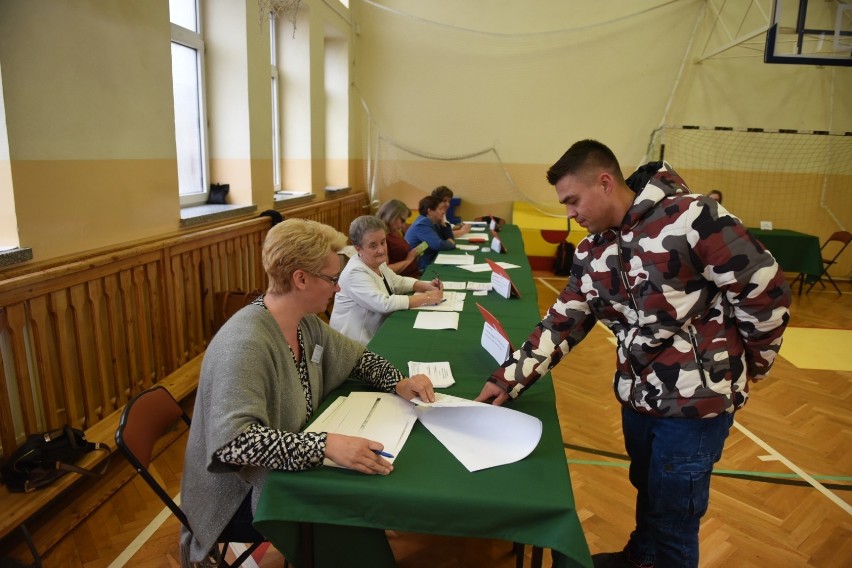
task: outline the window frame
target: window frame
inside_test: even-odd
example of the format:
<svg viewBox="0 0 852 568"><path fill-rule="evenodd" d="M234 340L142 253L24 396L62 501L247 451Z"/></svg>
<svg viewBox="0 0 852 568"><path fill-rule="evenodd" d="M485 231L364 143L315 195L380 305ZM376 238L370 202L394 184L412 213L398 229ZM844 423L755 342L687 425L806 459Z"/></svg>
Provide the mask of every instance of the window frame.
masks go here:
<svg viewBox="0 0 852 568"><path fill-rule="evenodd" d="M201 29L201 3L196 1L196 27L200 30L197 32L170 22L171 30L171 44L177 44L195 51L197 67L198 100L199 126L198 131L201 154L201 192L181 194L179 186L178 191L181 207L196 205L206 203L209 193L209 159L205 67L205 46L204 39ZM172 81L172 95L174 108L174 85Z"/></svg>

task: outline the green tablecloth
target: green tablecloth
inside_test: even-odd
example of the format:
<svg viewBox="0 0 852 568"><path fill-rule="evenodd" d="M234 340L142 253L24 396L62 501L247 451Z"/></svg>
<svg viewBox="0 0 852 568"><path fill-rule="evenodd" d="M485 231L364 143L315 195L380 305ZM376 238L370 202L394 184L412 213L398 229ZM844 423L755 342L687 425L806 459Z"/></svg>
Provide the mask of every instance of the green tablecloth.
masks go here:
<svg viewBox="0 0 852 568"><path fill-rule="evenodd" d="M823 267L821 256L819 240L817 236L784 229L764 230L749 228L749 232L759 240L772 254L785 272L803 273L816 280L821 274Z"/></svg>
<svg viewBox="0 0 852 568"><path fill-rule="evenodd" d="M576 511L556 410L554 392L549 374L510 407L542 419L543 435L537 448L521 462L470 473L420 423L416 424L389 477L369 476L335 468L321 468L302 473L271 472L255 515L255 525L290 559L298 559L293 521L298 521L460 536L503 539L553 549L555 566L590 566L590 555ZM483 321L475 304L479 302L500 320L516 347L522 342L539 319L536 291L519 232L515 226L506 226L500 234L510 253L476 253L477 263L485 256L521 266L507 271L523 297L507 300L492 293L480 298L468 292L458 330L432 331L412 329L417 310L396 312L384 323L369 346L407 373L407 361L450 361L456 384L442 392L473 399L497 364L480 344ZM323 533L331 527L319 526L315 534L315 565L340 566L332 559L323 560L323 555L348 549L340 534L328 537ZM444 281L489 281L491 273L472 273L453 266L436 266L427 270L424 279L438 274ZM340 395L363 386L352 380L341 389ZM374 537L361 533L359 543ZM382 543L376 543L376 554L382 554ZM379 562L365 562L364 566L379 566Z"/></svg>

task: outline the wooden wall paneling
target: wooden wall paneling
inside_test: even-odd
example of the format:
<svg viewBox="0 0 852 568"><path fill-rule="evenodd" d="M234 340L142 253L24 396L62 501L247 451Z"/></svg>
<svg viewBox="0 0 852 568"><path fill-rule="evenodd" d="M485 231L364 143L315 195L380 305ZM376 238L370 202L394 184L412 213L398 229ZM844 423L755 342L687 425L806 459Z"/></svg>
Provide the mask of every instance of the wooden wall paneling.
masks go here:
<svg viewBox="0 0 852 568"><path fill-rule="evenodd" d="M74 324L74 333L78 339L76 347L76 356L80 373L78 387L82 395L81 399L83 403L82 429L88 428L97 422L102 413L97 376L97 368L96 355L92 347L95 343L95 338L92 313L86 283L81 283L70 287L70 301Z"/></svg>
<svg viewBox="0 0 852 568"><path fill-rule="evenodd" d="M11 351L10 345L11 331L6 307L0 307L0 443L4 456L8 456L17 446L16 434L12 417L12 403L9 393L9 382L14 380L14 377L8 377L6 373L7 364L12 362L7 360L12 355L7 350Z"/></svg>
<svg viewBox="0 0 852 568"><path fill-rule="evenodd" d="M98 418L102 418L111 413L116 408L115 403L116 399L112 382L112 349L109 330L112 324L109 320L103 281L100 277L90 281L87 287L91 307L94 339L93 345L97 372L95 379L100 397L101 408Z"/></svg>
<svg viewBox="0 0 852 568"><path fill-rule="evenodd" d="M50 305L53 317L54 334L56 338L58 354L59 370L61 381L64 412L64 423L79 428L83 427L81 420L83 404L78 379L79 373L76 355L76 345L78 341L74 333L72 310L69 301L69 290L63 289L50 294Z"/></svg>
<svg viewBox="0 0 852 568"><path fill-rule="evenodd" d="M212 334L213 325L214 303L215 294L212 290L216 289L214 268L216 243L201 248L200 276L201 286L201 298L202 332L204 339L205 348Z"/></svg>
<svg viewBox="0 0 852 568"><path fill-rule="evenodd" d="M174 331L174 336L172 339L172 346L174 357L174 362L177 366L182 362L188 360L188 347L186 344L185 317L186 309L184 298L180 287L184 281L183 270L183 265L179 256L169 256L167 260L171 269L169 280L171 284L171 288L170 295L173 299L174 303L170 307L169 312L173 318L172 327Z"/></svg>
<svg viewBox="0 0 852 568"><path fill-rule="evenodd" d="M111 357L109 368L111 387L114 393L114 408L119 408L127 402L130 389L130 382L129 363L125 347L126 343L124 335L126 329L121 290L119 282L120 274L110 274L104 278L105 295L107 318L109 322L108 328Z"/></svg>
<svg viewBox="0 0 852 568"><path fill-rule="evenodd" d="M40 391L43 423L45 431L58 428L65 424L64 419L64 406L59 398L62 388L58 378L58 369L53 331L53 316L50 312L46 296L40 295L33 298L29 303L29 320L34 356L32 360L39 383Z"/></svg>
<svg viewBox="0 0 852 568"><path fill-rule="evenodd" d="M124 329L123 337L124 341L123 350L128 362L127 367L128 375L126 396L130 397L137 392L143 381L140 361L138 356L137 337L139 331L134 302L134 289L131 270L122 270L118 275L118 281L120 292L120 299Z"/></svg>
<svg viewBox="0 0 852 568"><path fill-rule="evenodd" d="M151 344L154 331L151 328L149 306L147 299L147 283L145 269L142 265L132 268L133 295L137 329L137 342L136 346L141 372L141 382L140 389L143 390L153 385L155 369L152 359L153 348Z"/></svg>
<svg viewBox="0 0 852 568"><path fill-rule="evenodd" d="M189 344L191 347L191 357L203 351L205 344L205 338L203 334L202 319L202 300L201 265L201 255L199 249L195 249L190 253L186 255L191 267L191 271L186 271L189 277L185 291L187 298L188 311L186 315L188 322L188 328L190 333Z"/></svg>
<svg viewBox="0 0 852 568"><path fill-rule="evenodd" d="M171 335L169 321L173 319L167 311L167 305L165 301L167 284L165 280L163 266L159 263L149 263L145 268L149 293L149 331L151 339L152 349L153 370L152 381L157 382L176 369L183 361L178 364L174 363L175 359L170 349L171 343L170 339ZM190 354L190 359L198 353Z"/></svg>
<svg viewBox="0 0 852 568"><path fill-rule="evenodd" d="M39 413L37 409L32 386L32 379L28 363L27 344L28 343L25 304L19 303L5 307L13 357L12 369L15 375L13 381L17 389L17 393L20 403L20 409L24 427L27 432L37 431L39 424Z"/></svg>

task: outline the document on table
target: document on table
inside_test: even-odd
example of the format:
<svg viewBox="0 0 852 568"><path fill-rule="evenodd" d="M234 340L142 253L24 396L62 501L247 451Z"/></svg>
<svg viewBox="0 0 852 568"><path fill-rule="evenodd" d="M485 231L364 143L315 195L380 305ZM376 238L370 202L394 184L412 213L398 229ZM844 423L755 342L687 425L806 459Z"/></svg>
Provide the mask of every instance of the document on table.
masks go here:
<svg viewBox="0 0 852 568"><path fill-rule="evenodd" d="M458 250L469 251L475 251L480 249L480 247L476 245L462 244L457 244L456 247Z"/></svg>
<svg viewBox="0 0 852 568"><path fill-rule="evenodd" d="M414 323L413 328L418 329L435 330L452 329L457 330L459 321L459 312L422 312L417 315Z"/></svg>
<svg viewBox="0 0 852 568"><path fill-rule="evenodd" d="M434 387L439 388L447 388L455 383L450 366L450 362L420 362L408 361L408 377L418 374L424 374L429 377Z"/></svg>
<svg viewBox="0 0 852 568"><path fill-rule="evenodd" d="M435 393L435 403L424 403L418 397L411 401L417 404L416 414L418 418L437 439L471 472L516 462L526 457L534 450L541 438L542 424L538 418L507 408L468 400L441 393Z"/></svg>
<svg viewBox="0 0 852 568"><path fill-rule="evenodd" d="M489 282L473 282L469 281L467 284L467 290L471 290L476 291L480 290L489 291L492 289L492 284Z"/></svg>
<svg viewBox="0 0 852 568"><path fill-rule="evenodd" d="M457 254L439 253L435 259L434 264L439 265L457 265L455 266L469 265L474 263L474 256L466 254Z"/></svg>
<svg viewBox="0 0 852 568"><path fill-rule="evenodd" d="M482 263L478 264L471 264L460 266L461 269L467 270L471 272L484 272L491 271L491 267L486 263ZM507 262L502 261L495 263L505 269L517 268L520 266Z"/></svg>
<svg viewBox="0 0 852 568"><path fill-rule="evenodd" d="M441 285L444 290L465 290L468 283L464 282L445 281L441 281Z"/></svg>
<svg viewBox="0 0 852 568"><path fill-rule="evenodd" d="M415 408L412 404L396 394L373 392L354 392L345 397L339 397L304 431L308 432L325 432L362 437L382 443L385 451L393 456L384 458L392 464L402 449L417 418ZM323 465L341 467L330 459L326 458Z"/></svg>
<svg viewBox="0 0 852 568"><path fill-rule="evenodd" d="M466 292L449 291L445 290L443 293L443 301L435 305L424 305L412 309L427 311L439 311L446 312L450 311L459 312L464 310L464 301L466 296Z"/></svg>

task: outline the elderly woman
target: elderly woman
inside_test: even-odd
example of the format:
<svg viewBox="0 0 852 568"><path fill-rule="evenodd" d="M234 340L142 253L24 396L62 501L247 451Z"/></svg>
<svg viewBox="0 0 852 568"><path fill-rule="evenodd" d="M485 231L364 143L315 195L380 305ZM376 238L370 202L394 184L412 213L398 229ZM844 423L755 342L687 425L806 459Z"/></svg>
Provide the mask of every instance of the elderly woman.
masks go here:
<svg viewBox="0 0 852 568"><path fill-rule="evenodd" d="M402 230L408 218L411 214L411 210L400 200L393 199L383 204L378 210L376 216L386 224L388 229L386 237L387 241L387 266L394 272L400 275L415 278L419 278L421 274L416 261L419 252L412 249L404 239Z"/></svg>
<svg viewBox="0 0 852 568"><path fill-rule="evenodd" d="M393 466L378 454L383 445L364 438L322 432L316 433L301 432L326 396L351 375L381 391L394 392L408 400L416 396L434 401L432 384L424 374L406 378L385 359L328 327L315 314L324 310L332 295L339 290L340 261L337 253L346 243L345 235L316 221L288 219L270 229L263 246L262 261L270 283L265 294L230 318L210 342L202 366L194 413L187 444L181 493L182 507L194 531L181 533L182 560L196 562L203 561L230 520L229 534L235 525L245 530L232 539L236 542L256 541L251 519L269 470L299 471L320 466L326 457L340 465L367 474L389 474Z"/></svg>
<svg viewBox="0 0 852 568"><path fill-rule="evenodd" d="M430 195L421 199L419 203L419 211L420 215L409 228L405 235L406 241L413 249L422 242L426 242L428 247L419 258L418 266L421 271L434 261L439 251L455 249L455 240L447 234L441 234L441 226L446 208L443 202L434 196Z"/></svg>
<svg viewBox="0 0 852 568"><path fill-rule="evenodd" d="M439 303L443 295L440 280L422 281L395 274L387 265L387 227L382 220L374 216L360 216L350 224L350 240L357 252L357 256L349 260L341 275L340 288L335 297L334 308L329 322L332 328L355 340L367 344L386 317L394 311Z"/></svg>

